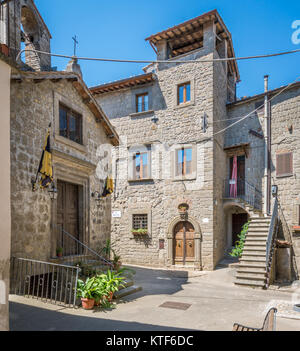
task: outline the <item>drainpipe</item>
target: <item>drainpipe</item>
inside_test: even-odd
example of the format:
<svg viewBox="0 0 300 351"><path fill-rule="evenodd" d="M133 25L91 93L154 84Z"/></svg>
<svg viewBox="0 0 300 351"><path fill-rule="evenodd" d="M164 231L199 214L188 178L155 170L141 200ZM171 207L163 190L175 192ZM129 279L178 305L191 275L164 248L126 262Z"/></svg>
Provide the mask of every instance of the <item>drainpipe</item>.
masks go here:
<svg viewBox="0 0 300 351"><path fill-rule="evenodd" d="M264 90L265 94L264 107L264 119L265 151L264 174L264 213L265 215L269 215L270 211L270 190L269 181L270 175L269 168L269 160L270 150L269 151L270 132L269 108L268 93L267 95L268 89L268 82L269 76L265 74L264 79Z"/></svg>

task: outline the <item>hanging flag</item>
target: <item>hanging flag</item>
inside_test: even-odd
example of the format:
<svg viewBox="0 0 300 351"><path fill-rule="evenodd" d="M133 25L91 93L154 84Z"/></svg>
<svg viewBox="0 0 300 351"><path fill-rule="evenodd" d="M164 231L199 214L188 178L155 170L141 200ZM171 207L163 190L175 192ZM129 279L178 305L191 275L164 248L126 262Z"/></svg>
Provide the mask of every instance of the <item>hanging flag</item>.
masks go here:
<svg viewBox="0 0 300 351"><path fill-rule="evenodd" d="M237 156L234 156L233 163L233 167L231 180L230 189L230 197L235 198L237 198L237 180L238 182L237 175Z"/></svg>
<svg viewBox="0 0 300 351"><path fill-rule="evenodd" d="M114 185L113 180L111 176L108 176L106 179L105 184L102 195L102 197L106 197L111 194L113 193L114 189Z"/></svg>
<svg viewBox="0 0 300 351"><path fill-rule="evenodd" d="M52 183L53 179L52 155L51 151L50 140L50 131L48 131L44 147L37 174L35 182L33 186L34 191L35 190L35 186L37 181L38 175L41 174L41 178L39 183L41 188L46 188Z"/></svg>

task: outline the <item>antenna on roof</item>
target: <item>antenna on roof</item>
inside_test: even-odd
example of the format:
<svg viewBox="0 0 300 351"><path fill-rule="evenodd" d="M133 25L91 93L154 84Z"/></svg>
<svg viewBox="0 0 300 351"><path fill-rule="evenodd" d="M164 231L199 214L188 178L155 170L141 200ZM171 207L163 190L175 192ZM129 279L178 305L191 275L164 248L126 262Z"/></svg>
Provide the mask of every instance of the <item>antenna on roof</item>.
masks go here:
<svg viewBox="0 0 300 351"><path fill-rule="evenodd" d="M76 35L73 37L72 38L74 42L74 57L76 57L76 51L78 42L79 43L77 39L77 36Z"/></svg>

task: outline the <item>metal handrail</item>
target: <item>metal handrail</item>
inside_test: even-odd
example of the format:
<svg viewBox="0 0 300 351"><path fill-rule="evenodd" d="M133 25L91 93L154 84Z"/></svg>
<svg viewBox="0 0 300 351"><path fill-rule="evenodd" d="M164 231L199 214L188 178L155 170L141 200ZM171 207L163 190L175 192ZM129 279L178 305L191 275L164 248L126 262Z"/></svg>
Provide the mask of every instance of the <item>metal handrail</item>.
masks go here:
<svg viewBox="0 0 300 351"><path fill-rule="evenodd" d="M67 307L76 307L77 289L77 285L80 268L63 264L50 263L31 259L12 257L11 259L10 280L10 293L21 296L34 298L43 302L56 304Z"/></svg>
<svg viewBox="0 0 300 351"><path fill-rule="evenodd" d="M267 278L266 287L268 287L269 283L269 279L271 268L275 244L275 240L277 232L278 224L278 199L276 196L273 207L271 220L269 230L266 246L266 268Z"/></svg>
<svg viewBox="0 0 300 351"><path fill-rule="evenodd" d="M82 247L86 249L89 252L95 256L101 261L110 266L113 267L113 264L100 255L95 251L86 245L69 233L62 228L61 227L62 233L63 233L67 235L67 236L73 240Z"/></svg>
<svg viewBox="0 0 300 351"><path fill-rule="evenodd" d="M237 196L233 198L239 198L245 201L251 205L253 207L259 210L261 210L262 206L262 194L258 189L245 179L243 178L237 178ZM232 198L231 194L230 193L230 188L231 184L230 183L231 178L226 178L224 181L224 197L227 198Z"/></svg>

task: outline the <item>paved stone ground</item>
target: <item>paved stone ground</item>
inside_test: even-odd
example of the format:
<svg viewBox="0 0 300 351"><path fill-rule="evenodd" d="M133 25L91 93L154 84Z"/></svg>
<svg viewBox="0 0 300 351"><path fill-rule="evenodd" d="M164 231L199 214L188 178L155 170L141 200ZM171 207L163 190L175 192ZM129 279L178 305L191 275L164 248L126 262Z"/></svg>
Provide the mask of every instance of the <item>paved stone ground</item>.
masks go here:
<svg viewBox="0 0 300 351"><path fill-rule="evenodd" d="M176 273L165 270L146 269L138 267L136 270L135 283L143 286L143 291L127 297L119 302L116 309L107 311L87 311L80 309L66 309L56 306L50 305L31 299L12 296L10 306L11 315L10 324L11 330L39 330L43 331L52 330L83 330L104 331L111 330L115 331L122 330L130 331L143 330L159 331L186 330L217 330L230 331L235 322L261 328L266 311L271 304L283 303L288 305L292 300L292 293L269 290L267 291L237 287L233 285L234 269L230 268L224 268L195 277L185 272ZM277 318L277 330L300 330L300 320L287 318ZM192 304L187 310L170 309L158 307L166 301Z"/></svg>

